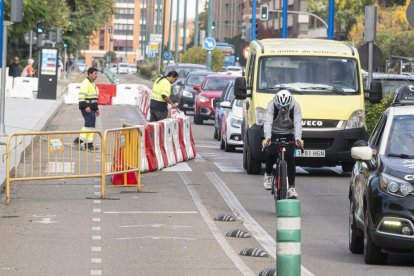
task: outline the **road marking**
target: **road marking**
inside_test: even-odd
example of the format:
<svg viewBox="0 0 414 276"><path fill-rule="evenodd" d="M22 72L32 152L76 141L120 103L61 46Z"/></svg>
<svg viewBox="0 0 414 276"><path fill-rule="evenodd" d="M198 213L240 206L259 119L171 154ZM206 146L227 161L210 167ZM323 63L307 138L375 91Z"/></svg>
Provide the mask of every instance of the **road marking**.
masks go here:
<svg viewBox="0 0 414 276"><path fill-rule="evenodd" d="M101 209L93 209L93 213L101 213Z"/></svg>
<svg viewBox="0 0 414 276"><path fill-rule="evenodd" d="M101 200L94 200L93 202L96 204L100 204L101 202Z"/></svg>
<svg viewBox="0 0 414 276"><path fill-rule="evenodd" d="M176 237L158 236L143 236L141 237L131 237L115 238L118 240L126 240L143 239L161 240L169 239L174 240L188 240L193 241L197 239L191 238L184 238Z"/></svg>
<svg viewBox="0 0 414 276"><path fill-rule="evenodd" d="M192 170L189 165L185 162L181 162L183 163L177 163L176 165L163 169L163 171L177 172L178 171L192 171Z"/></svg>
<svg viewBox="0 0 414 276"><path fill-rule="evenodd" d="M240 166L237 164L225 163L213 162L220 170L220 171L225 172L244 172L244 170L240 164Z"/></svg>
<svg viewBox="0 0 414 276"><path fill-rule="evenodd" d="M107 214L196 214L199 212L195 211L108 211L103 213Z"/></svg>
<svg viewBox="0 0 414 276"><path fill-rule="evenodd" d="M95 222L100 222L101 219L99 218L92 218L92 221Z"/></svg>
<svg viewBox="0 0 414 276"><path fill-rule="evenodd" d="M261 245L264 249L272 258L276 259L276 242L250 215L244 208L222 179L213 172L204 172L212 184L214 185L229 207L237 217L239 220L243 221L243 224ZM302 275L313 275L312 273L302 266Z"/></svg>
<svg viewBox="0 0 414 276"><path fill-rule="evenodd" d="M101 240L101 236L92 236L92 240Z"/></svg>
<svg viewBox="0 0 414 276"><path fill-rule="evenodd" d="M99 188L100 190L101 186L102 185L94 185L94 188Z"/></svg>
<svg viewBox="0 0 414 276"><path fill-rule="evenodd" d="M218 146L203 145L196 145L196 148L210 148L217 149L220 147Z"/></svg>
<svg viewBox="0 0 414 276"><path fill-rule="evenodd" d="M93 252L101 252L101 247L92 247L91 250Z"/></svg>
<svg viewBox="0 0 414 276"><path fill-rule="evenodd" d="M51 221L51 218L42 218L42 220L40 221L32 221L36 223L48 224L52 224L58 222L56 221Z"/></svg>
<svg viewBox="0 0 414 276"><path fill-rule="evenodd" d="M179 173L179 174L187 188L195 203L201 215L218 243L237 268L245 275L255 275L252 270L248 267L230 245L227 240L221 232L209 214L206 207L203 204L197 192L191 182L187 174L183 173Z"/></svg>
<svg viewBox="0 0 414 276"><path fill-rule="evenodd" d="M128 225L118 226L121 228L134 228L143 227L160 228L174 228L172 229L179 228L189 228L193 226L187 226L175 225L157 224L146 224L144 225Z"/></svg>
<svg viewBox="0 0 414 276"><path fill-rule="evenodd" d="M93 229L91 230L96 231L101 231L101 227L97 226L95 226L91 228Z"/></svg>
<svg viewBox="0 0 414 276"><path fill-rule="evenodd" d="M75 162L48 162L47 166L45 169L46 174L48 172L51 174L70 174L75 171Z"/></svg>
<svg viewBox="0 0 414 276"><path fill-rule="evenodd" d="M91 270L91 275L102 275L102 271L100 270Z"/></svg>
<svg viewBox="0 0 414 276"><path fill-rule="evenodd" d="M94 195L98 195L97 196L101 195L101 192L94 192Z"/></svg>
<svg viewBox="0 0 414 276"><path fill-rule="evenodd" d="M101 258L91 258L91 263L101 263L102 262Z"/></svg>
<svg viewBox="0 0 414 276"><path fill-rule="evenodd" d="M199 154L197 154L195 158L195 162L205 162L205 161L201 155Z"/></svg>

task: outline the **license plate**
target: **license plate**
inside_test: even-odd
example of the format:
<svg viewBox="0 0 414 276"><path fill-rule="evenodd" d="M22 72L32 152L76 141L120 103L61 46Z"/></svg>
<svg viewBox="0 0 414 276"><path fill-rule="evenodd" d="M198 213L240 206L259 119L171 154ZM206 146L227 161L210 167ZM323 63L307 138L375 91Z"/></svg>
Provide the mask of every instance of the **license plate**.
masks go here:
<svg viewBox="0 0 414 276"><path fill-rule="evenodd" d="M303 154L302 154L300 150L296 150L296 157L325 157L325 150L305 150Z"/></svg>

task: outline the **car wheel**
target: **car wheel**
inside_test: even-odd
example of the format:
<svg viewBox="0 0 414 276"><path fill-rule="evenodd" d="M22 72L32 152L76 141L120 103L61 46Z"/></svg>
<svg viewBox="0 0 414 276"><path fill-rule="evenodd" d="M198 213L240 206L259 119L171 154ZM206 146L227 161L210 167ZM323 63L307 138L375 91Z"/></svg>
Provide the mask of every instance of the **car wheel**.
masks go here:
<svg viewBox="0 0 414 276"><path fill-rule="evenodd" d="M364 246L363 235L356 225L354 206L354 202L352 198L350 200L349 218L349 222L348 227L349 225L349 247L350 251L354 254L359 254L363 253L364 249L363 244Z"/></svg>
<svg viewBox="0 0 414 276"><path fill-rule="evenodd" d="M355 163L345 163L340 167L342 167L342 171L346 173L348 173L352 171L354 164Z"/></svg>
<svg viewBox="0 0 414 276"><path fill-rule="evenodd" d="M246 141L243 141L243 169L246 169L247 167L247 152Z"/></svg>
<svg viewBox="0 0 414 276"><path fill-rule="evenodd" d="M217 140L218 140L218 131L217 127L214 127L214 133L213 138Z"/></svg>
<svg viewBox="0 0 414 276"><path fill-rule="evenodd" d="M225 152L234 152L235 150L235 146L229 145L225 140L225 144L224 148Z"/></svg>
<svg viewBox="0 0 414 276"><path fill-rule="evenodd" d="M199 114L195 113L194 118L194 122L196 125L200 125L203 124L203 120Z"/></svg>
<svg viewBox="0 0 414 276"><path fill-rule="evenodd" d="M248 144L246 149L247 153L246 168L248 174L259 174L261 169L261 162L254 159L252 155L251 154L250 146Z"/></svg>
<svg viewBox="0 0 414 276"><path fill-rule="evenodd" d="M364 230L364 259L366 264L383 264L386 262L387 258L387 254L382 252L380 247L373 243L371 235L370 226L369 212L367 207L364 219L365 223Z"/></svg>

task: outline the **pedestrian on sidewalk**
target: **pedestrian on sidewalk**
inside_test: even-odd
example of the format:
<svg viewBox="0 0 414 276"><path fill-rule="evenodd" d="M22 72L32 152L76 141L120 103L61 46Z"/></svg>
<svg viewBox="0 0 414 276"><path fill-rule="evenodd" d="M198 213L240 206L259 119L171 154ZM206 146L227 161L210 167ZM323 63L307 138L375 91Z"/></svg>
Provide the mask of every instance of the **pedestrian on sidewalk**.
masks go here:
<svg viewBox="0 0 414 276"><path fill-rule="evenodd" d="M33 67L34 60L32 59L28 59L28 63L24 69L21 74L22 77L34 77L35 75L35 69Z"/></svg>
<svg viewBox="0 0 414 276"><path fill-rule="evenodd" d="M87 133L84 131L91 131L95 130L96 117L100 115L98 104L98 99L99 91L95 83L95 81L98 75L98 69L94 67L90 67L87 71L87 75L86 79L82 82L80 86L79 101L79 108L84 118L84 126L81 133L80 138L76 138L74 141L75 144L83 144L85 148L91 150L98 149L93 145L94 137L94 133Z"/></svg>
<svg viewBox="0 0 414 276"><path fill-rule="evenodd" d="M170 104L173 108L177 108L170 98L171 92L171 85L178 79L179 75L176 71L170 71L167 75L159 78L154 83L151 95L150 108L150 122L159 121L168 118L168 104Z"/></svg>
<svg viewBox="0 0 414 276"><path fill-rule="evenodd" d="M20 77L21 73L21 70L19 66L19 59L16 55L16 57L14 57L13 61L9 66L9 76L14 77L12 78L19 77Z"/></svg>

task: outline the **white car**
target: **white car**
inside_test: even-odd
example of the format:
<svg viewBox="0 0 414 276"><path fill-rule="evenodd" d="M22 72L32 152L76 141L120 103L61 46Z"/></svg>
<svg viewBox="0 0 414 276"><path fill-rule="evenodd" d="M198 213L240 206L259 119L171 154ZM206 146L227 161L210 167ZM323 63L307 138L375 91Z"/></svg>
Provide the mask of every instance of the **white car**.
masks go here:
<svg viewBox="0 0 414 276"><path fill-rule="evenodd" d="M125 63L119 63L118 66L118 74L128 74L129 70L129 64Z"/></svg>
<svg viewBox="0 0 414 276"><path fill-rule="evenodd" d="M112 73L117 74L118 72L118 65L113 63L112 62L109 66L109 69Z"/></svg>
<svg viewBox="0 0 414 276"><path fill-rule="evenodd" d="M227 73L231 75L238 76L242 76L242 68L238 66L228 66L225 68Z"/></svg>
<svg viewBox="0 0 414 276"><path fill-rule="evenodd" d="M137 65L135 64L128 64L129 68L128 66L128 73L131 74L137 74Z"/></svg>
<svg viewBox="0 0 414 276"><path fill-rule="evenodd" d="M231 109L222 115L221 138L220 149L224 149L226 152L235 151L236 147L243 147L243 141L241 138L241 125L243 121L243 101L235 99L232 102L224 101L220 103L221 107Z"/></svg>
<svg viewBox="0 0 414 276"><path fill-rule="evenodd" d="M87 67L85 63L78 63L78 70L81 72L85 72Z"/></svg>

